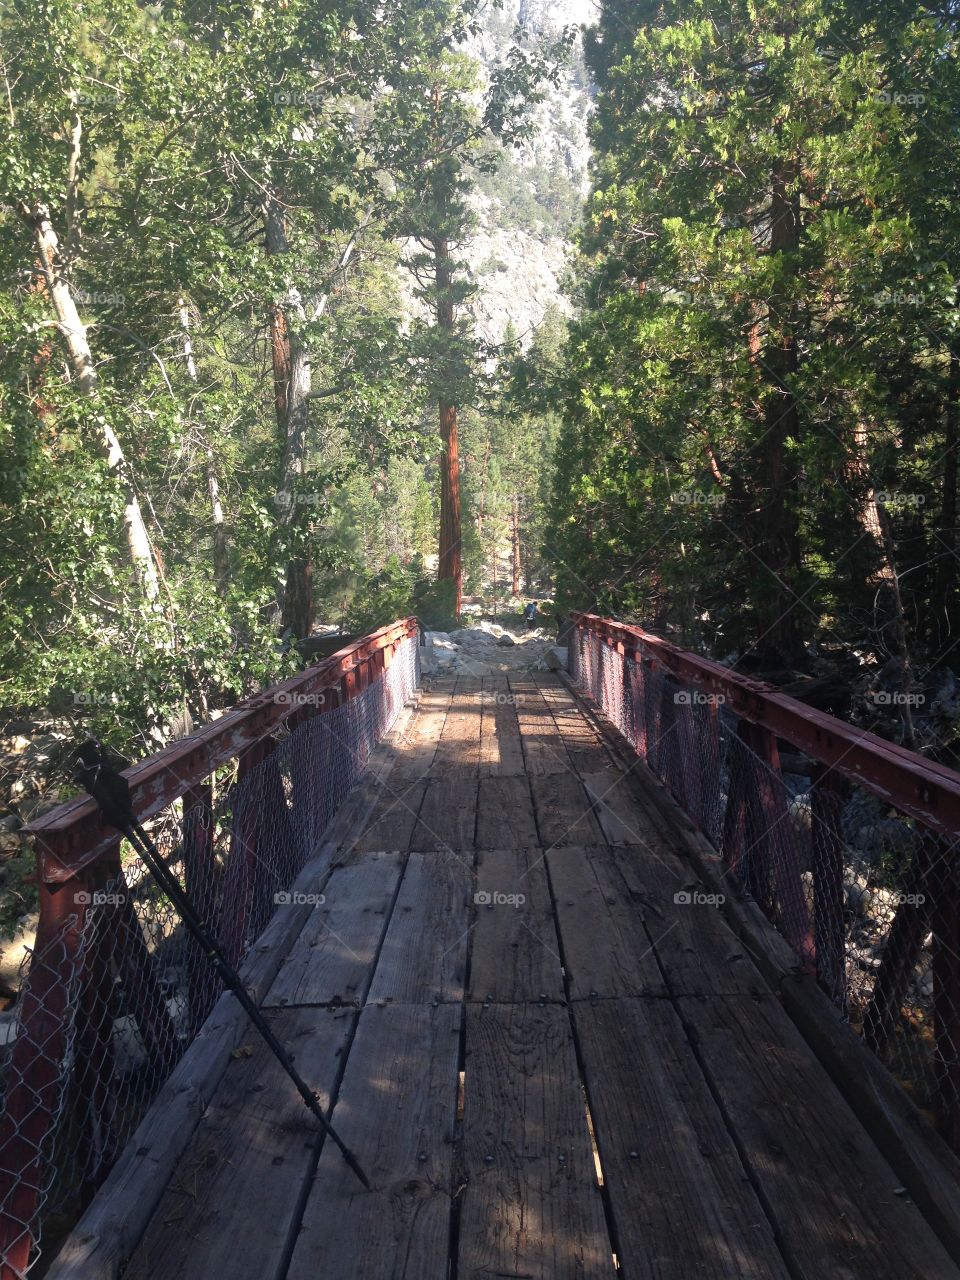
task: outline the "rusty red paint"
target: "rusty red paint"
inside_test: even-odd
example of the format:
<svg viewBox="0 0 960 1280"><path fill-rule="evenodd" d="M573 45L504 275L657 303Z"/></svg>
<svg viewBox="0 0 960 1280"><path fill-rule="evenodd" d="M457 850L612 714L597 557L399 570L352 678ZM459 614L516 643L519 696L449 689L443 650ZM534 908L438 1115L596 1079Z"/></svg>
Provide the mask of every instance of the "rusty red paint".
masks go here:
<svg viewBox="0 0 960 1280"><path fill-rule="evenodd" d="M367 666L379 651L419 632L417 618L411 617L385 627L345 647L317 666L241 703L219 719L126 771L135 812L140 822L155 815L210 776L219 767L238 757L288 719L293 711L322 694L326 695L325 710L334 702L327 694L343 684L345 702L358 691L357 671ZM47 883L63 882L106 854L116 835L104 822L98 807L89 797L81 796L65 803L30 826L41 861L41 875Z"/></svg>
<svg viewBox="0 0 960 1280"><path fill-rule="evenodd" d="M947 836L960 832L960 773L792 699L765 682L742 676L711 660L688 652L638 627L618 623L589 614L575 613L571 618L576 625L609 641L619 638L643 658L652 655L676 678L724 697L725 705L742 719L771 732L793 744L808 756L880 796L883 800Z"/></svg>

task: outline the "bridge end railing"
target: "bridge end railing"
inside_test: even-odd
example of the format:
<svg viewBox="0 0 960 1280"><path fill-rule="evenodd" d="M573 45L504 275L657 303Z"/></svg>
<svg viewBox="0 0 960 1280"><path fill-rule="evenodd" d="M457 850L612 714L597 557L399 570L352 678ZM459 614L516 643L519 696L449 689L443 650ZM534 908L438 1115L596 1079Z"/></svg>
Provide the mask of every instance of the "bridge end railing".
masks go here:
<svg viewBox="0 0 960 1280"><path fill-rule="evenodd" d="M960 836L960 774L778 692L774 686L742 676L636 627L587 614L574 614L568 663L573 681L594 700L705 836L740 895L751 898L792 948L798 968L809 972L864 1043L881 1059L954 1150L960 1153L960 871L956 852Z"/></svg>
<svg viewBox="0 0 960 1280"><path fill-rule="evenodd" d="M135 852L104 823L97 804L82 795L58 807L32 826L40 889L39 927L3 1064L4 1105L0 1123L0 1280L22 1280L39 1257L42 1223L53 1215L75 1217L83 1210L221 995L219 982ZM321 845L324 832L363 771L372 750L420 685L419 623L411 616L356 641L307 671L243 702L221 717L127 771L135 812L236 965L272 918L290 899L289 888Z"/></svg>

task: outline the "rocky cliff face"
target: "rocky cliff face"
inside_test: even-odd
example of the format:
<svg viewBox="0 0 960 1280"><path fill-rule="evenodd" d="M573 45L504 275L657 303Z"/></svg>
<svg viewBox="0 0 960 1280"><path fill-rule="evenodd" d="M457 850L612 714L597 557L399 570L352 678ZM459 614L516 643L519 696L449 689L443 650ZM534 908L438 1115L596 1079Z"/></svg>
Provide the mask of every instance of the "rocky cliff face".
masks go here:
<svg viewBox="0 0 960 1280"><path fill-rule="evenodd" d="M569 254L569 241L586 188L589 153L586 125L590 102L590 88L579 41L559 87L549 88L544 101L532 109L536 133L520 152L505 156L498 174L481 178L477 202L478 228L462 252L474 272L478 289L470 307L478 335L489 342L500 342L510 321L524 343L529 340L549 307L568 309L561 282ZM471 42L468 51L487 67L506 54L517 22L534 36L555 37L567 26L589 26L597 16L594 0L506 0L502 9L487 13L482 33Z"/></svg>
<svg viewBox="0 0 960 1280"><path fill-rule="evenodd" d="M549 309L570 310L561 284L570 251L570 241L587 187L589 151L586 129L591 93L579 37L559 87L548 86L544 100L531 108L535 132L521 150L503 154L498 173L479 175L475 201L477 228L456 252L471 268L478 290L468 306L478 337L492 344L500 343L510 322L525 346ZM503 9L486 11L482 32L468 43L466 51L488 68L506 56L518 22L534 37L555 38L566 27L591 25L596 13L595 0L504 0ZM418 312L410 274L403 270L399 279L411 313ZM406 248L407 257L419 251L413 241Z"/></svg>

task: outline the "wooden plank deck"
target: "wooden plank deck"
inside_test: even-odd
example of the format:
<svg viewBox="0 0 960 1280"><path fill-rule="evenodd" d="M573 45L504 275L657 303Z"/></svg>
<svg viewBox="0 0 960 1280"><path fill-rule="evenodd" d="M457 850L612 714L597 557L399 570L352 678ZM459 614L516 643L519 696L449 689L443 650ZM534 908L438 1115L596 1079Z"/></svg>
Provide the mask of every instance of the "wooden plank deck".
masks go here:
<svg viewBox="0 0 960 1280"><path fill-rule="evenodd" d="M324 1143L290 1085L253 1036L235 1055L122 1275L134 1280L466 1280L639 1280L835 1278L839 1280L960 1280L958 1270L713 904L686 901L698 879L655 805L644 803L642 770L624 771L569 688L557 676L436 680L400 741L387 780L371 783L364 821L341 843L323 895L280 965L263 1004L375 1185L364 1193L331 1143Z"/></svg>

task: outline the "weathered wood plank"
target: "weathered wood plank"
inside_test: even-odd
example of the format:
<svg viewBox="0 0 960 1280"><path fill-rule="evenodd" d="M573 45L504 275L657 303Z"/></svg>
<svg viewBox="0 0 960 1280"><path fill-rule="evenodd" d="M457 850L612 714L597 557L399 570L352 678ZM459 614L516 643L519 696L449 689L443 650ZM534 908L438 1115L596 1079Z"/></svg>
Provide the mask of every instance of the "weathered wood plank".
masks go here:
<svg viewBox="0 0 960 1280"><path fill-rule="evenodd" d="M510 690L506 678L487 677L483 681L481 734L479 763L481 774L490 777L520 777L525 771L519 724L514 694Z"/></svg>
<svg viewBox="0 0 960 1280"><path fill-rule="evenodd" d="M416 827L418 815L427 787L427 780L410 782L392 776L388 783L382 787L380 795L359 831L343 841L342 851L346 854L382 851L405 851L410 848Z"/></svg>
<svg viewBox="0 0 960 1280"><path fill-rule="evenodd" d="M648 845L591 848L586 854L594 861L614 865L647 931L672 995L768 994L769 985L726 920L712 888L700 880L693 868L670 852L659 837Z"/></svg>
<svg viewBox="0 0 960 1280"><path fill-rule="evenodd" d="M557 676L545 676L537 679L539 694L552 716L559 736L563 741L573 766L582 774L602 774L610 768L611 758L598 731L586 716L580 704L572 698Z"/></svg>
<svg viewBox="0 0 960 1280"><path fill-rule="evenodd" d="M316 907L283 963L264 1002L266 1006L330 1004L362 1004L386 924L402 866L402 856L392 853L368 854L363 860L335 870L324 888L325 901Z"/></svg>
<svg viewBox="0 0 960 1280"><path fill-rule="evenodd" d="M483 697L479 680L469 681L458 681L457 689L451 701L437 746L436 757L431 771L433 776L459 776L479 768L481 734L483 711Z"/></svg>
<svg viewBox="0 0 960 1280"><path fill-rule="evenodd" d="M563 957L572 1000L619 996L664 995L667 989L637 901L633 900L611 860L588 856L584 848L556 848L547 851L546 858L555 903ZM668 920L662 932L672 927Z"/></svg>
<svg viewBox="0 0 960 1280"><path fill-rule="evenodd" d="M514 698L521 739L525 772L529 777L568 773L573 767L562 739L558 736L554 720L535 683L529 679L510 676L510 691Z"/></svg>
<svg viewBox="0 0 960 1280"><path fill-rule="evenodd" d="M525 777L486 777L481 775L479 782L476 836L476 847L485 849L506 848L520 848L538 844L538 830L529 785Z"/></svg>
<svg viewBox="0 0 960 1280"><path fill-rule="evenodd" d="M463 1000L473 876L471 863L451 853L416 853L410 853L366 1003L381 1001L405 1002L456 1001Z"/></svg>
<svg viewBox="0 0 960 1280"><path fill-rule="evenodd" d="M235 1280L259 1280L275 1274L284 1253L304 1181L312 1168L320 1132L286 1074L253 1031L228 1067L216 1095L182 1157L142 1239L123 1275L131 1280L180 1280L184 1277L223 1275ZM356 1012L291 1009L267 1013L274 1031L295 1058L298 1067L327 1108ZM344 1180L353 1176L343 1168Z"/></svg>
<svg viewBox="0 0 960 1280"><path fill-rule="evenodd" d="M498 1003L546 1000L561 1002L564 998L563 975L543 851L533 847L525 849L480 850L477 855L477 896L487 895L490 903L478 902L471 938L470 967L470 1000ZM515 903L495 897L521 899Z"/></svg>
<svg viewBox="0 0 960 1280"><path fill-rule="evenodd" d="M442 1004L436 1007L407 1005L367 1006L362 1014L333 1119L345 1142L353 1149L374 1185L373 1193L362 1190L346 1169L333 1144L325 1144L288 1271L288 1280L444 1280L448 1273L453 1147L458 1087L459 1042L462 1005Z"/></svg>
<svg viewBox="0 0 960 1280"><path fill-rule="evenodd" d="M424 777L432 766L436 752L437 743L441 735L451 698L450 692L433 689L424 692L421 696L418 712L395 747L394 777L409 784Z"/></svg>
<svg viewBox="0 0 960 1280"><path fill-rule="evenodd" d="M653 822L644 806L639 802L627 776L613 765L608 764L602 772L596 773L579 772L584 788L593 805L593 810L607 844L628 844L663 843L658 826Z"/></svg>
<svg viewBox="0 0 960 1280"><path fill-rule="evenodd" d="M573 1009L604 1180L610 1198L623 1280L785 1280L791 1274L783 1263L772 1230L695 1059L672 1003L656 999L618 999L575 1005ZM840 1277L842 1270L802 1273Z"/></svg>
<svg viewBox="0 0 960 1280"><path fill-rule="evenodd" d="M577 845L603 843L603 833L593 813L591 801L575 772L571 770L542 776L531 776L529 780L541 845L546 848L558 845Z"/></svg>
<svg viewBox="0 0 960 1280"><path fill-rule="evenodd" d="M716 1096L735 1131L742 1156L768 1204L782 1242L799 1275L839 1275L854 1280L883 1275L905 1280L955 1280L960 1274L913 1203L903 1195L901 1185L773 995L762 997L682 997L675 1002Z"/></svg>
<svg viewBox="0 0 960 1280"><path fill-rule="evenodd" d="M464 1189L461 1205L458 1275L468 1280L523 1276L543 1280L583 1280L616 1275L595 1170L570 1024L566 1010L557 1006L516 1005L467 1006L464 1126Z"/></svg>
<svg viewBox="0 0 960 1280"><path fill-rule="evenodd" d="M427 784L417 823L412 836L412 848L419 850L450 848L456 851L468 851L474 849L479 777L475 771L469 771L467 776L432 777Z"/></svg>

